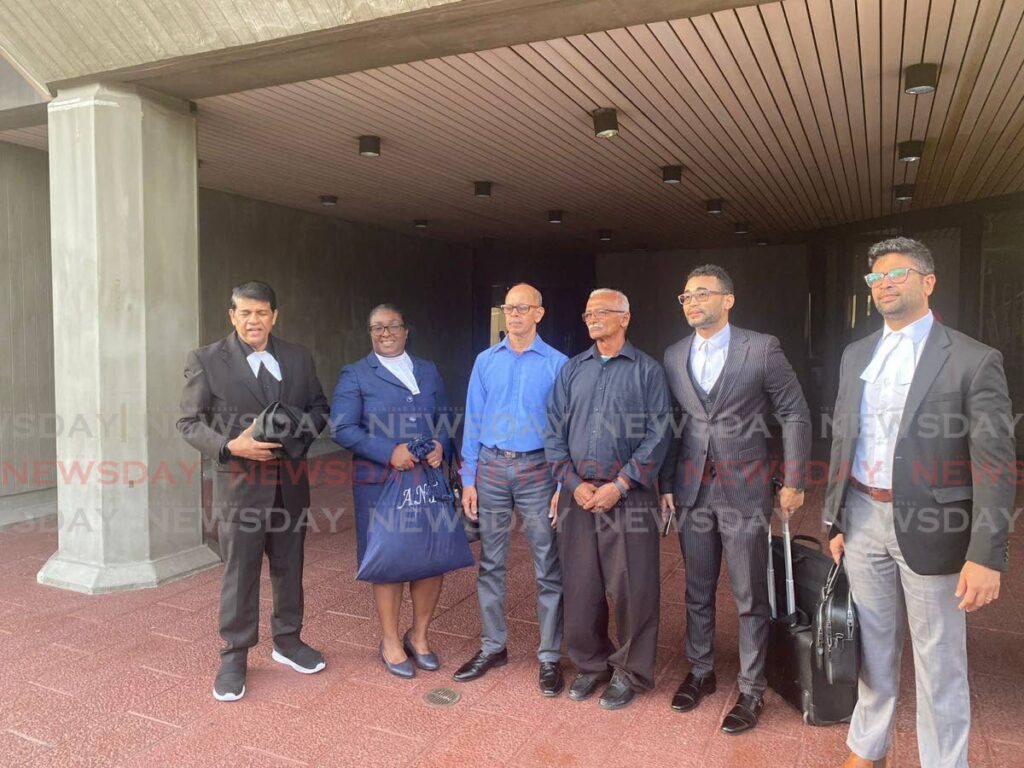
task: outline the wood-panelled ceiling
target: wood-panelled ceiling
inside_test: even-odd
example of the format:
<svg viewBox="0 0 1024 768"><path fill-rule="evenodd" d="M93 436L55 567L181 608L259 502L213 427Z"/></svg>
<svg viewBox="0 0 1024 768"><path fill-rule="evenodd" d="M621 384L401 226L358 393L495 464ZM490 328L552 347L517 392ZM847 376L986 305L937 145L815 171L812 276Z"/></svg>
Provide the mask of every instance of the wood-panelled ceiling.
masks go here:
<svg viewBox="0 0 1024 768"><path fill-rule="evenodd" d="M412 219L429 219L426 235L464 241L488 237L524 244L593 245L599 228L613 229L613 248L738 242L733 223L749 220L753 236L776 238L815 228L1024 190L1024 0L788 0L718 13L437 59L200 100L198 104L201 185L398 230L412 231ZM921 60L941 66L935 93L914 97L903 92L902 69ZM589 111L607 105L618 109L620 135L613 140L595 139ZM382 136L383 156L363 159L355 151L359 134ZM896 159L898 141L925 140L924 157L916 164ZM683 164L682 184L662 184L660 165ZM896 203L893 185L917 184L912 203ZM724 198L725 214L715 217L704 213L707 198ZM492 198L474 198L474 180L494 182ZM564 209L564 224L547 224L547 209ZM320 194L337 195L337 207L322 208Z"/></svg>

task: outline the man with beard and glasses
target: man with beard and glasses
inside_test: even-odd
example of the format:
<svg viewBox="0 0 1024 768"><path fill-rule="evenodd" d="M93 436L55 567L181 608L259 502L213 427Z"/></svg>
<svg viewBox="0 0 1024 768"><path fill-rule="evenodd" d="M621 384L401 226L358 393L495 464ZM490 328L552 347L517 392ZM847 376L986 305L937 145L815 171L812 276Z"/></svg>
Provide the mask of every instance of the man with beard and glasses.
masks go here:
<svg viewBox="0 0 1024 768"><path fill-rule="evenodd" d="M627 297L617 290L599 289L591 293L583 317L594 345L564 365L549 396L545 453L556 479L562 484L558 505L560 559L564 594L565 637L569 655L579 671L568 694L575 702L590 698L600 683L608 682L598 703L607 710L628 706L636 691L653 689L659 616L659 527L655 482L668 445L670 398L662 366L625 340L631 314ZM608 597L614 602L619 648L610 641Z"/></svg>
<svg viewBox="0 0 1024 768"><path fill-rule="evenodd" d="M843 768L883 766L890 747L898 694L905 626L909 627L914 655L919 764L937 768L967 768L971 702L968 687L965 613L984 608L999 597L1002 570L1006 569L1008 533L1014 510L1016 455L1011 404L1000 352L937 322L928 304L936 285L935 265L928 247L915 240L899 237L877 243L868 251L869 274L864 276L885 327L845 348L841 364L824 520L831 527L830 549L837 562L843 556L860 623L861 657L859 696L846 741L851 751Z"/></svg>
<svg viewBox="0 0 1024 768"><path fill-rule="evenodd" d="M679 299L685 319L695 332L666 349L664 364L671 389L682 411L681 435L673 444L660 476L663 515L679 512L679 538L685 565L687 618L685 651L692 668L672 699L672 708L683 713L692 710L717 687L714 665L715 598L723 554L739 616L739 699L722 722L721 731L735 735L757 726L766 687L765 666L770 614L767 577L768 535L772 505L771 475L766 438L767 419L774 415L782 425L784 485L780 493L780 508L786 518L803 504L805 470L811 452L810 412L795 374L775 337L730 325L728 315L735 302L733 280L723 268L706 264L691 271Z"/></svg>

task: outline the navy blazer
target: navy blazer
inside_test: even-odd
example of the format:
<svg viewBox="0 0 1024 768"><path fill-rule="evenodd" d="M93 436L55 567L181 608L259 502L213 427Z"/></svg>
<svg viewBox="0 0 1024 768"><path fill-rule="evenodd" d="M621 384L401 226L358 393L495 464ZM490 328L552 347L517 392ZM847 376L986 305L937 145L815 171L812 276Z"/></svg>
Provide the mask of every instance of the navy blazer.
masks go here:
<svg viewBox="0 0 1024 768"><path fill-rule="evenodd" d="M392 452L397 445L418 437L431 437L440 441L446 461L452 458L453 453L454 415L450 409L444 383L434 363L411 355L413 370L420 393L414 396L371 352L368 356L343 368L332 396L330 426L333 440L353 453L353 484L382 483L386 478Z"/></svg>

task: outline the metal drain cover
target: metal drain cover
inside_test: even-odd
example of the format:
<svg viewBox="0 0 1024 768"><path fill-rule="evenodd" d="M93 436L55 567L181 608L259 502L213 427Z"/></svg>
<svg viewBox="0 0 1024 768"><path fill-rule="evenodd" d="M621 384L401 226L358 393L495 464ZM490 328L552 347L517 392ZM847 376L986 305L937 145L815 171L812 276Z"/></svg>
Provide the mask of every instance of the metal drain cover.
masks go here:
<svg viewBox="0 0 1024 768"><path fill-rule="evenodd" d="M431 706L440 707L449 707L455 705L461 698L461 694L450 688L443 687L439 687L431 690L424 695L424 701Z"/></svg>

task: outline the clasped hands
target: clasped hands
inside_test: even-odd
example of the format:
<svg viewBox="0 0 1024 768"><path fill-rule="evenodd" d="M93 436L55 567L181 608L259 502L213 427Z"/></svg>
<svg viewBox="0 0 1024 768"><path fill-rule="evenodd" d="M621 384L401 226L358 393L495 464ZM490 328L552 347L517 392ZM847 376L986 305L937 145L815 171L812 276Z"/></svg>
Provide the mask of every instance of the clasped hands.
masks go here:
<svg viewBox="0 0 1024 768"><path fill-rule="evenodd" d="M576 488L573 493L575 501L582 509L596 513L604 512L614 507L622 499L622 494L619 489L614 483L606 483L598 487L588 481L583 481Z"/></svg>
<svg viewBox="0 0 1024 768"><path fill-rule="evenodd" d="M401 443L395 446L390 459L391 466L400 471L405 471L411 469L419 460L410 452L406 443ZM424 459L430 467L435 468L439 467L443 458L443 450L439 441L434 440L434 449Z"/></svg>

